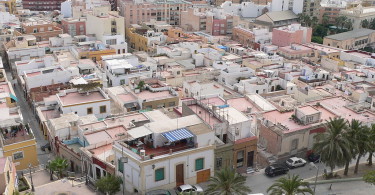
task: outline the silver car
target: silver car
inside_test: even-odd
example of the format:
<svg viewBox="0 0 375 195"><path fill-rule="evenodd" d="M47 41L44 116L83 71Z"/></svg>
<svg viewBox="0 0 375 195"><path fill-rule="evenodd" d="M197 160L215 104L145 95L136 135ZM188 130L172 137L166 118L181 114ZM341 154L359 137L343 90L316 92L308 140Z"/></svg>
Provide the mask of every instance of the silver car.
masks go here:
<svg viewBox="0 0 375 195"><path fill-rule="evenodd" d="M178 193L189 192L196 192L198 194L203 193L203 189L198 185L193 185L186 184L182 185L176 188L176 192Z"/></svg>

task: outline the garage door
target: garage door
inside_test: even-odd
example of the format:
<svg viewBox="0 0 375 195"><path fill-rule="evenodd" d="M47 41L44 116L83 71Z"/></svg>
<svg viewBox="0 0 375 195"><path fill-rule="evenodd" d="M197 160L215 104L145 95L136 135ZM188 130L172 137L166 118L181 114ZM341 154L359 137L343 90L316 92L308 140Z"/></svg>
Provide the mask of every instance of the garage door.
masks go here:
<svg viewBox="0 0 375 195"><path fill-rule="evenodd" d="M208 170L204 170L197 172L197 183L200 183L208 181L208 180L210 177L210 169L206 169Z"/></svg>

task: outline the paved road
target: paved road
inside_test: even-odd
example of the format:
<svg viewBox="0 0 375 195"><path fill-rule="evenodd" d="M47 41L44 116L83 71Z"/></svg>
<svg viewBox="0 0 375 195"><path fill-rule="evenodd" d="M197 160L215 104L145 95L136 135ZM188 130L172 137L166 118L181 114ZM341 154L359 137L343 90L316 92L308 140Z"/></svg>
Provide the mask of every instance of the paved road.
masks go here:
<svg viewBox="0 0 375 195"><path fill-rule="evenodd" d="M44 152L39 148L42 146L46 144L47 142L48 141L44 139L44 136L42 132L39 127L39 125L35 117L34 113L29 106L26 101L21 88L16 82L15 80L12 80L12 76L8 71L7 74L8 81L11 81L12 84L14 88L15 94L18 100L17 104L20 107L24 122L29 123L32 129L34 135L37 142L37 146L38 158L40 164L46 164L49 158L50 157L48 156L53 154L49 152ZM15 83L17 85L13 85Z"/></svg>
<svg viewBox="0 0 375 195"><path fill-rule="evenodd" d="M253 174L248 174L247 178L246 183L252 190L252 193L262 193L266 194L267 188L273 184L275 180L276 180L281 177L286 176L284 175L277 176L271 178L265 175L264 170L264 169L261 170ZM301 177L299 178L308 179L314 179L316 175L317 171L317 169L307 164L306 166L293 169L289 170L289 174L294 175L292 174L298 175ZM319 167L319 175L323 175L325 167L328 171L329 169L322 163L316 163L316 166ZM366 157L361 158L361 163L365 163L367 159L367 155ZM355 160L354 159L351 163L351 167L355 165ZM341 169L344 167L339 167L341 168L334 169L337 170Z"/></svg>

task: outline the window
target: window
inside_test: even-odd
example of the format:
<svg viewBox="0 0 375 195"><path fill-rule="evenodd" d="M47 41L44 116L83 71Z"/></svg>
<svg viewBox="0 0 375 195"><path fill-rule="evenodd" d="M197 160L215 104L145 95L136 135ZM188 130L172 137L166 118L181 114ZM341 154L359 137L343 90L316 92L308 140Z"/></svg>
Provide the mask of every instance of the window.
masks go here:
<svg viewBox="0 0 375 195"><path fill-rule="evenodd" d="M203 169L204 167L204 158L198 158L200 159L196 159L195 162L195 171L198 171Z"/></svg>
<svg viewBox="0 0 375 195"><path fill-rule="evenodd" d="M313 121L313 116L307 116L306 119L306 123L309 123Z"/></svg>
<svg viewBox="0 0 375 195"><path fill-rule="evenodd" d="M293 141L292 139L291 146L291 150L296 150L298 146L298 139L294 139Z"/></svg>
<svg viewBox="0 0 375 195"><path fill-rule="evenodd" d="M244 151L243 150L238 152L237 153L237 167L242 167L244 163Z"/></svg>
<svg viewBox="0 0 375 195"><path fill-rule="evenodd" d="M96 168L96 179L100 179L101 177L101 171L97 166Z"/></svg>
<svg viewBox="0 0 375 195"><path fill-rule="evenodd" d="M164 174L164 168L158 168L160 169L156 169L155 172L155 181L160 181L165 179Z"/></svg>
<svg viewBox="0 0 375 195"><path fill-rule="evenodd" d="M175 102L169 102L169 107L175 106Z"/></svg>
<svg viewBox="0 0 375 195"><path fill-rule="evenodd" d="M20 151L13 153L13 159L15 160L19 160L24 158L24 156L23 151Z"/></svg>
<svg viewBox="0 0 375 195"><path fill-rule="evenodd" d="M222 158L216 158L216 167L219 168L222 166Z"/></svg>
<svg viewBox="0 0 375 195"><path fill-rule="evenodd" d="M100 113L106 113L106 106L104 105L105 106L100 106Z"/></svg>
<svg viewBox="0 0 375 195"><path fill-rule="evenodd" d="M121 79L120 81L120 85L124 85L125 83L125 79Z"/></svg>
<svg viewBox="0 0 375 195"><path fill-rule="evenodd" d="M91 107L89 108L87 108L87 114L93 114L93 108Z"/></svg>

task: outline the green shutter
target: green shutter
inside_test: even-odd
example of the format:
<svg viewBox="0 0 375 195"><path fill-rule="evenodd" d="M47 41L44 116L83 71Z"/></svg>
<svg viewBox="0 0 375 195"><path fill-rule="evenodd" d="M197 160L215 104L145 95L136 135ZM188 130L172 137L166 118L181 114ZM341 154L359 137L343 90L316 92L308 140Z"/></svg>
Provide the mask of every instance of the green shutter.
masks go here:
<svg viewBox="0 0 375 195"><path fill-rule="evenodd" d="M155 170L155 181L159 181L164 180L164 168L160 168L160 169Z"/></svg>
<svg viewBox="0 0 375 195"><path fill-rule="evenodd" d="M118 168L119 172L123 173L124 165L120 160L119 158L118 163Z"/></svg>
<svg viewBox="0 0 375 195"><path fill-rule="evenodd" d="M195 164L195 169L196 171L201 170L204 168L204 159L202 158L198 158L200 159L196 159Z"/></svg>

